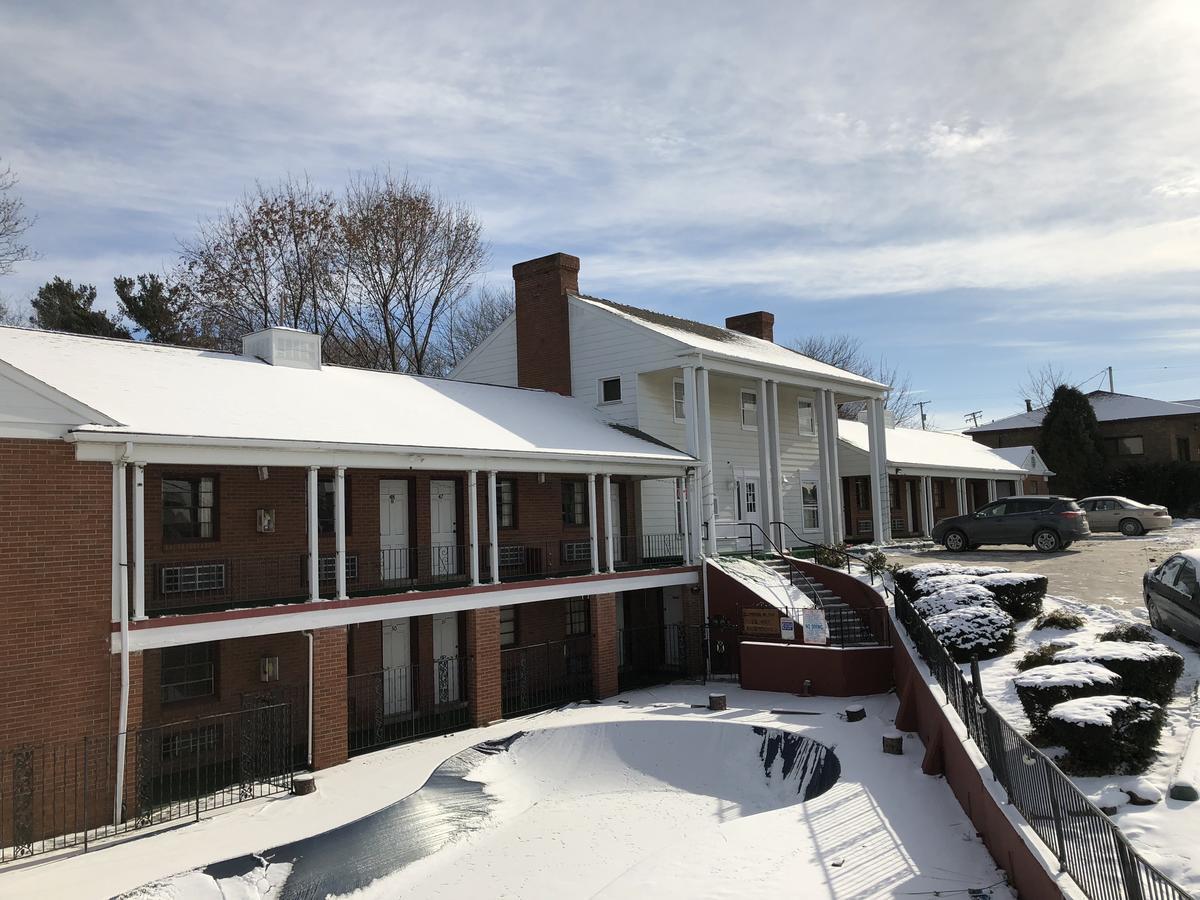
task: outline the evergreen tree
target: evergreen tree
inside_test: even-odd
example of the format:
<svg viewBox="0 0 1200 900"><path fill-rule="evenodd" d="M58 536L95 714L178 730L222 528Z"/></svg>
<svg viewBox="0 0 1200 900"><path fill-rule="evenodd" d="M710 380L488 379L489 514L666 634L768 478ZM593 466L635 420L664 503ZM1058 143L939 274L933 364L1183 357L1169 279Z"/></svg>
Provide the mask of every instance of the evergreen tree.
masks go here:
<svg viewBox="0 0 1200 900"><path fill-rule="evenodd" d="M81 284L77 287L70 281L57 277L40 288L31 303L35 313L30 318L30 324L42 329L108 337L130 337L129 332L116 320L103 311L91 309L97 297L95 285Z"/></svg>
<svg viewBox="0 0 1200 900"><path fill-rule="evenodd" d="M166 284L157 274L141 274L135 279L121 275L113 280L120 310L135 325L135 330L143 333L147 342L192 345L207 345L196 322L185 290L178 284Z"/></svg>
<svg viewBox="0 0 1200 900"><path fill-rule="evenodd" d="M1042 422L1038 446L1038 450L1049 468L1055 472L1053 483L1055 491L1069 496L1085 497L1103 483L1105 465L1099 442L1098 425L1094 411L1086 396L1076 388L1060 385L1055 390Z"/></svg>

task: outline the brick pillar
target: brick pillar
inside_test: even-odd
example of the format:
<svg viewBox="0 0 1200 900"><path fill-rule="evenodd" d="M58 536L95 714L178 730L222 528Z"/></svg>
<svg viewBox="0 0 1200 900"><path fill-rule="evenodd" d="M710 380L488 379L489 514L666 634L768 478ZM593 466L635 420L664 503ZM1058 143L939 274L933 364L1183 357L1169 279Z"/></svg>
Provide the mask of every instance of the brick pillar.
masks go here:
<svg viewBox="0 0 1200 900"><path fill-rule="evenodd" d="M345 626L313 630L313 769L323 769L343 763L348 759L347 688L347 631Z"/></svg>
<svg viewBox="0 0 1200 900"><path fill-rule="evenodd" d="M618 665L616 641L616 593L593 595L590 602L591 626L591 660L593 696L597 699L602 699L615 695L618 691Z"/></svg>
<svg viewBox="0 0 1200 900"><path fill-rule="evenodd" d="M468 659L467 678L468 700L472 726L479 727L502 718L500 624L498 606L465 612L465 653Z"/></svg>

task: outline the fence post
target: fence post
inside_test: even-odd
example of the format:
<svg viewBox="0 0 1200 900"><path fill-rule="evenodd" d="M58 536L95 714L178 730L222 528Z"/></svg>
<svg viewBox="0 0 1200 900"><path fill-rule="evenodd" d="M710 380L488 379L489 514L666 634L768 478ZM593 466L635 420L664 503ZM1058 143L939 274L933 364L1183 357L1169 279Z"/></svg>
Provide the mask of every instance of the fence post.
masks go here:
<svg viewBox="0 0 1200 900"><path fill-rule="evenodd" d="M972 656L970 663L970 667L972 683L975 693L978 698L982 698L984 694L982 686L981 677L977 656Z"/></svg>
<svg viewBox="0 0 1200 900"><path fill-rule="evenodd" d="M199 823L200 817L200 748L202 741L201 732L198 727L195 734L194 747L195 762L194 781L194 791L195 821Z"/></svg>
<svg viewBox="0 0 1200 900"><path fill-rule="evenodd" d="M1064 830L1060 805L1054 782L1054 774L1047 757L1042 757L1042 767L1046 780L1054 821L1057 844L1057 854L1061 871L1067 871Z"/></svg>
<svg viewBox="0 0 1200 900"><path fill-rule="evenodd" d="M1110 823L1109 828L1114 841L1125 890L1125 896L1130 900L1145 900L1138 874L1136 859L1131 849L1126 843L1116 826Z"/></svg>
<svg viewBox="0 0 1200 900"><path fill-rule="evenodd" d="M83 846L85 854L88 850L88 828L89 824L88 809L88 739L86 734L83 739Z"/></svg>

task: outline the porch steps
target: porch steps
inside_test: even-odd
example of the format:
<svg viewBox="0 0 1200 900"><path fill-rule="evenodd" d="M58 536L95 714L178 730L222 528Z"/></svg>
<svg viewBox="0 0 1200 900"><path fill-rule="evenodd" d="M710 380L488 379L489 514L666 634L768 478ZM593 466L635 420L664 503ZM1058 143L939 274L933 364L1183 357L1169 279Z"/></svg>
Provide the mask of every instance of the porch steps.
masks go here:
<svg viewBox="0 0 1200 900"><path fill-rule="evenodd" d="M867 625L839 595L825 584L794 568L784 559L776 557L761 561L784 578L789 580L813 600L826 614L830 637L830 644L834 646L857 646L874 645L874 636Z"/></svg>

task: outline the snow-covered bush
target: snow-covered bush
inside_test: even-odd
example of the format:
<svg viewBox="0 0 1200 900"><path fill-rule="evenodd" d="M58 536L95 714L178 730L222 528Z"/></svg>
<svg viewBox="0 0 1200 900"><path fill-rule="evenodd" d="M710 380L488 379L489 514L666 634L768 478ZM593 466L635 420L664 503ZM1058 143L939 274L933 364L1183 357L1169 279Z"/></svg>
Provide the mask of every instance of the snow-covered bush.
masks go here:
<svg viewBox="0 0 1200 900"><path fill-rule="evenodd" d="M1084 662L1044 665L1028 669L1014 678L1017 693L1026 714L1035 731L1041 731L1045 724L1047 714L1051 708L1067 701L1083 697L1114 693L1120 689L1121 679L1119 675L1100 665Z"/></svg>
<svg viewBox="0 0 1200 900"><path fill-rule="evenodd" d="M996 566L975 565L973 566L960 566L959 574L975 576L984 576L1008 573L1012 571L1004 567Z"/></svg>
<svg viewBox="0 0 1200 900"><path fill-rule="evenodd" d="M1162 710L1159 705L1143 698L1114 695L1098 695L1070 700L1055 706L1047 714L1044 731L1048 739L1067 748L1067 757L1059 762L1067 772L1078 775L1133 774L1143 771L1154 757L1163 722Z"/></svg>
<svg viewBox="0 0 1200 900"><path fill-rule="evenodd" d="M948 574L938 576L926 577L919 580L910 595L915 599L921 597L928 596L943 590L964 585L977 583L978 577L960 574Z"/></svg>
<svg viewBox="0 0 1200 900"><path fill-rule="evenodd" d="M976 581L993 592L997 603L1016 620L1021 621L1035 617L1041 612L1043 599L1047 591L1048 580L1046 576L1029 573L1013 573L1009 572L978 576Z"/></svg>
<svg viewBox="0 0 1200 900"><path fill-rule="evenodd" d="M1060 609L1055 609L1038 617L1034 625L1034 630L1052 629L1063 630L1072 630L1081 628L1086 624L1086 620L1083 616Z"/></svg>
<svg viewBox="0 0 1200 900"><path fill-rule="evenodd" d="M1098 640L1105 641L1140 642L1152 643L1156 640L1153 632L1148 626L1138 623L1130 623L1117 626L1101 634Z"/></svg>
<svg viewBox="0 0 1200 900"><path fill-rule="evenodd" d="M973 584L965 584L959 586L947 588L917 600L912 605L915 612L923 619L962 607L975 606L991 607L1000 610L991 592L982 586Z"/></svg>
<svg viewBox="0 0 1200 900"><path fill-rule="evenodd" d="M1102 641L1066 648L1053 655L1056 662L1091 662L1105 667L1121 676L1123 689L1128 694L1161 704L1169 702L1174 693L1175 683L1183 672L1184 660L1176 651L1162 644L1141 642Z"/></svg>
<svg viewBox="0 0 1200 900"><path fill-rule="evenodd" d="M814 560L817 564L832 568L842 568L847 564L846 543L837 543L829 546L822 545L817 547L814 553Z"/></svg>
<svg viewBox="0 0 1200 900"><path fill-rule="evenodd" d="M966 662L975 657L982 660L989 659L1010 651L1013 647L1015 632L1013 618L994 607L968 606L954 609L929 617L927 624L957 662Z"/></svg>

